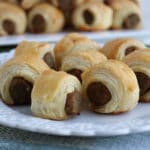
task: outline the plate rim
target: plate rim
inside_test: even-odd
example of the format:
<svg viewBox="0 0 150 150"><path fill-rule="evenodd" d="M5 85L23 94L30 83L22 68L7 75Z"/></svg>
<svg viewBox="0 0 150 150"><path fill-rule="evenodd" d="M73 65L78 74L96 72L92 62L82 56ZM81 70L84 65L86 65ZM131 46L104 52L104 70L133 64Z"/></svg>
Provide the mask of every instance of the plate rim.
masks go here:
<svg viewBox="0 0 150 150"><path fill-rule="evenodd" d="M122 30L114 31L109 31L87 32L76 32L82 34L87 37L93 40L98 41L103 41L110 40L116 38L122 38L127 37L138 38L142 39L143 38L149 38L150 33L150 29L142 29L138 30L126 30L120 31ZM45 42L56 43L58 41L65 35L70 32L60 32L62 33L50 34L40 34L36 35L32 34L16 35L0 37L0 46L7 46L16 45L22 41L30 41Z"/></svg>
<svg viewBox="0 0 150 150"><path fill-rule="evenodd" d="M2 117L4 114L4 116L10 114L11 112L11 117L13 117L16 119L15 117L20 116L21 120L20 118L19 121L22 121L23 118L27 118L30 120L36 119L36 121L42 120L44 123L44 121L49 122L56 122L59 124L60 122L58 121L49 120L35 117L36 116L29 116L24 114L14 110L5 104L1 101L0 102L0 112L2 115L0 116L0 124L8 127L22 130L31 132L45 134L50 135L65 136L84 137L106 137L132 134L146 132L146 131L150 131L150 118L147 120L141 118L137 118L134 120L127 121L123 123L124 124L123 128L119 129L119 127L117 123L117 127L113 129L110 130L107 129L107 125L104 127L103 128L108 130L107 131L103 130L104 131L100 130L98 132L97 128L95 129L89 130L88 132L84 130L83 129L78 131L72 130L66 130L66 128L63 129L63 126L58 125L55 127L57 130L52 130L55 128L51 126L51 125L49 126L53 128L43 129L39 128L39 125L35 127L30 127L26 124L22 124L22 125L16 120L13 122L9 123ZM147 124L147 125L141 128L141 124L142 126L143 124ZM6 112L7 110L8 109L12 110L10 112ZM75 126L76 128L79 124L79 123L76 123ZM85 125L86 124L82 123L83 127L84 129ZM2 114L3 111L5 110L5 115L4 113ZM120 123L121 125L122 126L122 123ZM60 123L64 124L63 123L63 122ZM60 127L59 129L58 126ZM66 127L68 127L67 125ZM14 115L16 116L13 116ZM81 125L81 122L80 124Z"/></svg>

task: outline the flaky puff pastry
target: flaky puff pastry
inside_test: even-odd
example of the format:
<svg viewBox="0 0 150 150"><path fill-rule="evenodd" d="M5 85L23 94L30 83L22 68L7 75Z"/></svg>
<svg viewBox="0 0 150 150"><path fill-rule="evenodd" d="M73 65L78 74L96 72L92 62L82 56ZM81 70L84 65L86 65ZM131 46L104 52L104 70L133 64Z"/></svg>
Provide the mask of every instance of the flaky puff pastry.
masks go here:
<svg viewBox="0 0 150 150"><path fill-rule="evenodd" d="M0 69L0 83L1 81L0 88L0 93L4 102L9 105L19 105L30 104L31 102L31 93L33 85L36 79L43 71L48 70L49 70L49 67L39 58L33 55L24 55L20 56L17 56L11 59L4 64L3 65Z"/></svg>
<svg viewBox="0 0 150 150"><path fill-rule="evenodd" d="M93 50L99 50L100 48L100 46L94 41L93 41L82 35L77 33L70 33L66 35L58 42L57 43L54 49L54 53L57 67L58 69L61 65L62 59L69 53L75 51Z"/></svg>
<svg viewBox="0 0 150 150"><path fill-rule="evenodd" d="M131 67L135 73L139 84L140 90L140 101L143 102L150 102L150 49L144 49L146 50L138 51L137 51L131 54L126 57L125 56L124 62L128 65L129 65L130 69Z"/></svg>
<svg viewBox="0 0 150 150"><path fill-rule="evenodd" d="M81 81L82 81L81 78L81 74L89 68L96 64L100 64L99 63L107 60L106 56L101 53L97 51L89 50L85 51L81 51L73 53L70 54L65 57L62 62L61 69L62 70L67 72L75 76Z"/></svg>
<svg viewBox="0 0 150 150"><path fill-rule="evenodd" d="M0 2L0 35L18 34L23 34L25 32L27 24L27 21L25 13L22 9L17 6L13 4L2 2Z"/></svg>
<svg viewBox="0 0 150 150"><path fill-rule="evenodd" d="M72 15L72 20L74 27L80 30L85 30L89 31L98 30L105 30L110 28L112 24L113 13L111 8L104 4L100 2L98 2L92 1L94 2L90 2L84 3L78 6L74 11Z"/></svg>
<svg viewBox="0 0 150 150"><path fill-rule="evenodd" d="M31 109L33 114L39 117L55 120L63 120L67 119L72 116L75 115L79 114L81 105L81 100L82 102L80 91L81 93L81 87L80 83L77 78L64 72L51 72L47 71L45 72L39 76L35 83L32 93L32 100Z"/></svg>
<svg viewBox="0 0 150 150"><path fill-rule="evenodd" d="M118 39L112 40L106 43L100 51L101 52L106 55L109 59L116 59L121 60L128 55L133 52L137 50L141 50L141 49L145 48L144 42L143 44L141 41L131 38L120 38Z"/></svg>
<svg viewBox="0 0 150 150"><path fill-rule="evenodd" d="M50 4L46 3L40 3L36 5L30 10L30 11L28 15L28 27L31 32L38 33L52 33L60 31L63 28L64 24L64 16L62 12L61 11Z"/></svg>
<svg viewBox="0 0 150 150"><path fill-rule="evenodd" d="M131 1L129 0L106 0L108 5L113 9L113 18L112 29L137 29L141 28L141 11L140 7Z"/></svg>
<svg viewBox="0 0 150 150"><path fill-rule="evenodd" d="M39 42L32 42L24 41L20 43L17 47L15 51L15 56L21 55L25 55L32 54L36 55L40 58L44 60L44 61L50 68L55 69L55 64L54 57L52 51L51 45L49 43Z"/></svg>
<svg viewBox="0 0 150 150"><path fill-rule="evenodd" d="M116 114L126 112L132 110L137 105L139 97L139 89L137 80L135 75L133 71L127 65L120 61L116 60L109 60L94 66L83 73L82 76L83 95L85 99L89 101L90 108L94 111L98 113L102 113L107 114L111 113Z"/></svg>

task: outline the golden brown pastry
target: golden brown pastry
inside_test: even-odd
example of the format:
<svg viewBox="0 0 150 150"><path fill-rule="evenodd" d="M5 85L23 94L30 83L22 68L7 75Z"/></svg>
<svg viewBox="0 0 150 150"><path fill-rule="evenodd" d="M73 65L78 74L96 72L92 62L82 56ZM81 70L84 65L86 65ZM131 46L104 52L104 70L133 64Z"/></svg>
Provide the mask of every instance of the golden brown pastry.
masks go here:
<svg viewBox="0 0 150 150"><path fill-rule="evenodd" d="M20 43L17 47L15 51L15 56L22 55L32 54L36 55L40 58L44 60L44 61L50 68L54 69L56 68L54 58L52 53L52 49L49 43L36 42L32 42L24 41Z"/></svg>
<svg viewBox="0 0 150 150"><path fill-rule="evenodd" d="M141 11L140 7L131 1L129 0L106 0L105 4L108 4L113 10L113 20L112 29L137 29L141 27Z"/></svg>
<svg viewBox="0 0 150 150"><path fill-rule="evenodd" d="M130 68L132 68L135 73L139 84L140 90L140 101L143 102L150 102L150 49L144 49L146 50L138 51L137 51L129 55L124 59L125 63L127 63L127 66L128 64Z"/></svg>
<svg viewBox="0 0 150 150"><path fill-rule="evenodd" d="M18 34L22 34L24 33L26 29L27 21L25 13L22 9L17 6L13 4L2 2L0 2L0 35L7 35Z"/></svg>
<svg viewBox="0 0 150 150"><path fill-rule="evenodd" d="M64 24L64 17L62 12L58 9L51 5L47 3L40 3L36 5L31 9L31 10L28 15L28 26L30 31L36 33L52 33L60 31L63 28Z"/></svg>
<svg viewBox="0 0 150 150"><path fill-rule="evenodd" d="M100 48L100 46L94 41L93 41L82 35L77 33L70 33L65 36L58 42L57 43L54 49L55 58L57 67L58 69L61 65L61 64L63 57L67 55L69 53L76 51L93 50L99 50Z"/></svg>
<svg viewBox="0 0 150 150"><path fill-rule="evenodd" d="M80 5L75 9L73 13L72 18L73 25L74 25L76 29L83 30L91 31L96 30L105 30L110 28L112 24L113 13L111 8L104 4L100 2L87 2L89 3L84 3Z"/></svg>
<svg viewBox="0 0 150 150"><path fill-rule="evenodd" d="M72 25L71 17L73 12L75 8L83 3L87 3L93 1L103 1L101 0L48 0L50 3L56 7L57 7L62 10L65 16L66 21L66 25L68 26Z"/></svg>
<svg viewBox="0 0 150 150"><path fill-rule="evenodd" d="M86 70L96 64L100 64L99 63L107 60L106 56L101 53L97 51L92 50L88 50L86 51L81 51L73 53L70 54L65 57L62 62L61 69L62 70L75 76L81 81L79 82L82 82L81 78L81 74Z"/></svg>
<svg viewBox="0 0 150 150"><path fill-rule="evenodd" d="M17 56L11 59L3 65L0 69L0 93L4 102L9 105L21 105L30 104L31 102L31 93L33 85L36 79L43 71L48 70L49 70L49 68L42 60L37 57L36 57L33 55L24 55L20 56Z"/></svg>
<svg viewBox="0 0 150 150"><path fill-rule="evenodd" d="M131 53L137 50L141 50L141 49L145 48L144 42L143 44L141 41L131 38L119 38L121 39L117 39L107 42L101 50L100 48L100 52L104 53L109 59L116 59L121 60L126 56Z"/></svg>
<svg viewBox="0 0 150 150"><path fill-rule="evenodd" d="M47 71L45 72L39 76L35 83L32 94L32 100L31 109L33 114L39 117L44 118L55 120L63 120L67 119L72 116L77 115L80 113L82 100L81 97L81 87L80 83L77 78L64 72L53 72Z"/></svg>
<svg viewBox="0 0 150 150"><path fill-rule="evenodd" d="M120 61L116 60L109 60L94 66L86 71L82 74L82 80L83 92L84 98L88 100L90 108L94 111L98 113L102 113L107 114L111 113L116 114L126 112L132 110L137 105L139 97L139 89L137 80L135 75L133 71L127 65Z"/></svg>

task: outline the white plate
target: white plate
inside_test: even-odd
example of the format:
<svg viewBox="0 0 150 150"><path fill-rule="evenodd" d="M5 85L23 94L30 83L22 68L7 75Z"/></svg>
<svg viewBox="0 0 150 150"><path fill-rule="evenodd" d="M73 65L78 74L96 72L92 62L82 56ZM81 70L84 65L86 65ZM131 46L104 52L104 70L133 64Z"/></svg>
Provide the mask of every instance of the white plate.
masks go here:
<svg viewBox="0 0 150 150"><path fill-rule="evenodd" d="M146 0L141 0L142 4L143 20L143 29L135 31L136 30L118 31L114 31L96 32L80 32L83 34L87 36L92 39L94 39L101 42L105 41L109 39L120 37L135 37L141 39L141 38L145 38L149 36L150 36L150 11L149 7L150 5L150 1ZM46 35L40 35L28 34L16 36L10 36L0 37L0 46L7 45L13 45L17 44L21 41L26 40L30 41L47 42L55 42L57 41L64 36L65 32L59 32L61 33Z"/></svg>
<svg viewBox="0 0 150 150"><path fill-rule="evenodd" d="M80 116L78 116L66 121L55 121L43 119L32 116L30 109L30 107L10 107L6 105L2 102L0 102L0 124L11 127L30 131L35 132L49 134L67 136L110 136L128 134L142 132L146 131L150 131L150 104L140 104L132 111L131 112L119 115L101 115L86 111L83 111ZM1 53L0 56L0 65L3 63L8 59L12 57L13 53L13 51L12 51L8 53Z"/></svg>

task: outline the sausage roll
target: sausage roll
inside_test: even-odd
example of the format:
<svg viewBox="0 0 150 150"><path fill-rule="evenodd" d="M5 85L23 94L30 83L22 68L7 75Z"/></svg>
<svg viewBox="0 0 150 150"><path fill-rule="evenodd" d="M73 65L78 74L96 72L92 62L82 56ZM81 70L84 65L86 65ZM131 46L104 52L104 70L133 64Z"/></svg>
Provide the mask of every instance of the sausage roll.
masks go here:
<svg viewBox="0 0 150 150"><path fill-rule="evenodd" d="M32 54L36 55L42 59L43 59L46 64L51 68L53 69L57 68L55 66L54 56L53 58L52 50L50 44L46 43L38 42L31 42L23 41L25 42L21 42L17 47L15 53L16 56L21 55Z"/></svg>
<svg viewBox="0 0 150 150"><path fill-rule="evenodd" d="M27 21L25 13L22 9L17 6L13 4L8 3L0 2L0 35L7 35L18 34L22 34L24 33L26 29Z"/></svg>
<svg viewBox="0 0 150 150"><path fill-rule="evenodd" d="M140 7L131 1L129 0L106 0L107 4L113 9L113 18L112 29L137 29L141 27L141 11Z"/></svg>
<svg viewBox="0 0 150 150"><path fill-rule="evenodd" d="M131 53L137 50L141 50L141 49L145 48L144 42L143 44L141 41L135 39L129 38L119 38L121 39L117 39L107 42L102 49L99 50L106 55L109 59L116 59L121 60L126 56Z"/></svg>
<svg viewBox="0 0 150 150"><path fill-rule="evenodd" d="M31 109L34 115L44 118L55 120L63 120L67 119L72 116L77 115L80 113L82 101L81 94L81 87L80 83L77 78L64 72L52 72L46 71L39 76L35 83L32 94L32 100Z"/></svg>
<svg viewBox="0 0 150 150"><path fill-rule="evenodd" d="M64 37L58 42L57 43L54 49L55 58L56 62L57 68L59 68L61 64L61 62L64 56L65 56L69 53L73 51L79 51L88 50L86 49L91 50L99 50L100 48L98 44L94 41L91 40L80 34L76 33L71 33L69 34L68 34Z"/></svg>
<svg viewBox="0 0 150 150"><path fill-rule="evenodd" d="M65 57L62 62L61 69L62 70L67 72L77 77L80 81L81 83L81 74L86 70L94 65L107 60L107 59L104 55L97 51L90 50L88 51L81 51L73 53L70 54Z"/></svg>
<svg viewBox="0 0 150 150"><path fill-rule="evenodd" d="M58 9L47 3L41 3L36 5L31 9L31 10L28 15L28 27L31 32L38 33L51 33L60 31L63 28L64 24L64 17L62 12Z"/></svg>
<svg viewBox="0 0 150 150"><path fill-rule="evenodd" d="M37 57L36 57L33 55L26 55L24 56L17 56L13 58L4 64L0 69L0 93L4 102L9 105L21 105L30 104L31 102L31 93L34 82L38 75L44 71L49 69L49 68L42 60Z"/></svg>
<svg viewBox="0 0 150 150"><path fill-rule="evenodd" d="M76 29L83 30L93 31L94 30L105 30L110 28L112 24L112 22L113 14L112 9L100 2L87 2L89 3L84 3L78 6L74 11L72 15L72 19L73 25L74 25Z"/></svg>
<svg viewBox="0 0 150 150"><path fill-rule="evenodd" d="M94 1L92 0L48 0L50 3L56 7L57 7L62 10L65 16L66 22L67 27L69 24L69 26L72 25L71 17L73 12L75 8L83 3L87 3L91 1ZM101 1L99 0L94 0L97 1Z"/></svg>
<svg viewBox="0 0 150 150"><path fill-rule="evenodd" d="M129 55L124 59L125 63L126 63L132 68L136 75L140 89L140 101L143 102L150 102L150 49L144 49L146 50L138 51L137 51Z"/></svg>
<svg viewBox="0 0 150 150"><path fill-rule="evenodd" d="M133 71L127 65L120 61L116 60L109 60L94 66L86 71L82 74L82 78L83 92L84 98L88 100L90 108L94 111L98 113L99 113L110 114L108 113L116 114L126 112L132 110L137 105L139 97L139 89L137 80L135 75Z"/></svg>

